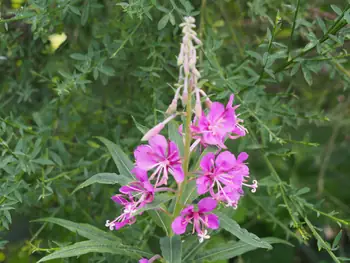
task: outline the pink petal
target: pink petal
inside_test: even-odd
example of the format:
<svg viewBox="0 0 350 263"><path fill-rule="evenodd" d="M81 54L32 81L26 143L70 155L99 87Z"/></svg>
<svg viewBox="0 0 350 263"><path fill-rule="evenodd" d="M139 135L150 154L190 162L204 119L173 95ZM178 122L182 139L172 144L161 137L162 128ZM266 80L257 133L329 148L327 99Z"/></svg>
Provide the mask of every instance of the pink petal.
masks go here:
<svg viewBox="0 0 350 263"><path fill-rule="evenodd" d="M211 211L215 209L217 205L217 203L214 199L210 197L205 197L207 198L204 198L198 202L198 206L199 210L198 212L202 213Z"/></svg>
<svg viewBox="0 0 350 263"><path fill-rule="evenodd" d="M153 168L154 165L158 163L154 156L154 152L152 148L148 145L139 145L134 152L134 154L136 161L137 167L147 171Z"/></svg>
<svg viewBox="0 0 350 263"><path fill-rule="evenodd" d="M210 215L207 215L208 228L213 229L218 229L219 227L219 220L217 215L213 214L208 214Z"/></svg>
<svg viewBox="0 0 350 263"><path fill-rule="evenodd" d="M149 262L148 259L144 258L143 258L139 260L139 263L148 263Z"/></svg>
<svg viewBox="0 0 350 263"><path fill-rule="evenodd" d="M221 153L216 157L215 163L216 167L220 168L220 170L226 170L226 171L232 168L234 165L236 161L236 159L234 155L228 151L226 151Z"/></svg>
<svg viewBox="0 0 350 263"><path fill-rule="evenodd" d="M181 215L184 217L193 213L194 209L194 206L193 205L189 205L181 211Z"/></svg>
<svg viewBox="0 0 350 263"><path fill-rule="evenodd" d="M206 171L210 171L211 169L211 167L215 158L215 154L213 153L207 153L206 155L202 157L202 159L200 163L200 168L201 166L202 170Z"/></svg>
<svg viewBox="0 0 350 263"><path fill-rule="evenodd" d="M248 159L249 155L245 152L242 152L238 155L237 160L237 161L242 163Z"/></svg>
<svg viewBox="0 0 350 263"><path fill-rule="evenodd" d="M226 109L231 108L232 108L233 103L234 99L234 94L231 94L228 102L226 106Z"/></svg>
<svg viewBox="0 0 350 263"><path fill-rule="evenodd" d="M171 154L172 158L170 159L180 159L179 156L179 151L178 147L175 142L171 141L169 143L168 156L170 156Z"/></svg>
<svg viewBox="0 0 350 263"><path fill-rule="evenodd" d="M200 176L202 177L197 178L196 182L197 188L197 193L200 195L205 194L210 189L208 189L210 184L210 180L205 176Z"/></svg>
<svg viewBox="0 0 350 263"><path fill-rule="evenodd" d="M165 137L161 135L155 135L149 140L149 144L152 148L155 153L160 157L166 158L167 154L168 143Z"/></svg>
<svg viewBox="0 0 350 263"><path fill-rule="evenodd" d="M148 178L147 171L144 170L138 167L136 167L132 169L132 173L135 174L136 178L141 182L149 181L148 180Z"/></svg>
<svg viewBox="0 0 350 263"><path fill-rule="evenodd" d="M125 220L121 222L116 222L114 226L115 230L118 230L122 228L123 227L128 224L129 220Z"/></svg>
<svg viewBox="0 0 350 263"><path fill-rule="evenodd" d="M172 230L173 230L175 234L180 235L186 232L186 229L188 222L184 220L185 219L181 216L180 216L176 218L175 219L172 223Z"/></svg>
<svg viewBox="0 0 350 263"><path fill-rule="evenodd" d="M225 109L224 105L220 103L216 102L212 103L208 116L207 116L210 121L214 124L217 119L220 118L223 113L224 113Z"/></svg>
<svg viewBox="0 0 350 263"><path fill-rule="evenodd" d="M184 178L184 173L182 167L182 165L180 164L176 165L174 165L169 167L169 171L174 177L177 183L179 183L183 182Z"/></svg>
<svg viewBox="0 0 350 263"><path fill-rule="evenodd" d="M112 200L117 203L123 205L125 205L129 203L129 201L128 201L123 197L119 194L117 195L115 195L111 197Z"/></svg>
<svg viewBox="0 0 350 263"><path fill-rule="evenodd" d="M142 191L142 187L139 182L133 182L128 185L124 186L122 186L119 190L120 192L124 194L128 194L132 192L136 192L134 191L140 192Z"/></svg>

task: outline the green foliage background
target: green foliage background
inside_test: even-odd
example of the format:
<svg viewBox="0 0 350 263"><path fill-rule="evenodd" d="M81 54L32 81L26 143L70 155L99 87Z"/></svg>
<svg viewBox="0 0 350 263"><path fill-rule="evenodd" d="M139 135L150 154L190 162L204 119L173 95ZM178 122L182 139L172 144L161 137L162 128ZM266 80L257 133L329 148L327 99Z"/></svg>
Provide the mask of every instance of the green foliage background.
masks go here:
<svg viewBox="0 0 350 263"><path fill-rule="evenodd" d="M38 218L51 217L63 218L74 222L87 223L103 229L105 220L112 218L119 212L109 198L118 190L116 185L95 184L72 194L78 185L95 174L102 172L118 172L106 147L94 136L104 136L117 144L130 156L142 136L142 131L160 121L173 95L172 85L177 81L176 57L181 39L179 27L183 17L189 15L196 17L198 33L204 44L200 54L200 69L205 82L202 87L217 100L226 102L230 93L236 93L235 102L241 104L240 112L250 133L246 137L229 143L229 147L233 152L248 151L250 171L260 182L257 194L247 194L232 216L240 225L261 237L272 236L290 240L295 246L276 245L272 251L260 249L243 255L231 262L332 262L329 252L343 258L350 257L350 233L348 229L350 215L349 170L350 151L349 122L350 104L349 89L350 79L349 62L350 14L347 1L219 0L188 1L184 0L132 0L124 2L109 0L49 0L9 1L1 0L0 5L0 152L0 236L1 258L6 256L6 262L34 262L59 247L83 240L80 236L49 223L29 222ZM146 248L155 253L160 253L158 239L165 234L145 216L138 225L120 231L117 235L131 245ZM134 262L114 255L95 253L65 260L69 262ZM214 236L204 249L214 248L233 240L225 232ZM63 33L68 37L57 49L50 35ZM341 228L342 233L332 253L331 244ZM309 245L303 242L307 237Z"/></svg>

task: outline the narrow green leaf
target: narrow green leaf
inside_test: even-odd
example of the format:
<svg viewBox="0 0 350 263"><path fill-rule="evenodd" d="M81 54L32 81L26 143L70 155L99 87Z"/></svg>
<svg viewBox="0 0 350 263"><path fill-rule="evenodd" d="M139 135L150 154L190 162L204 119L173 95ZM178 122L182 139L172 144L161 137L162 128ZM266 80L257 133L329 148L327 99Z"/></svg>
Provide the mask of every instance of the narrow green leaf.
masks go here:
<svg viewBox="0 0 350 263"><path fill-rule="evenodd" d="M124 185L129 183L131 181L130 178L123 175L119 175L114 173L100 173L91 177L84 182L77 186L72 193L73 194L77 191L90 185L93 184L97 183L102 184L115 184L119 183L120 185Z"/></svg>
<svg viewBox="0 0 350 263"><path fill-rule="evenodd" d="M164 231L167 236L169 236L171 229L169 229L171 224L172 220L168 215L163 212L156 210L147 210L148 214L150 215L152 219L159 227L163 228Z"/></svg>
<svg viewBox="0 0 350 263"><path fill-rule="evenodd" d="M135 179L135 177L131 172L134 166L133 164L128 157L122 150L119 146L107 139L102 137L97 137L100 141L104 143L111 154L114 161L119 171L119 173L124 175L133 179Z"/></svg>
<svg viewBox="0 0 350 263"><path fill-rule="evenodd" d="M135 124L137 129L143 134L144 134L150 129L145 126L136 121L136 120L133 115L132 118Z"/></svg>
<svg viewBox="0 0 350 263"><path fill-rule="evenodd" d="M305 80L308 84L310 86L312 85L313 81L312 82L312 77L311 73L306 67L302 67L302 70Z"/></svg>
<svg viewBox="0 0 350 263"><path fill-rule="evenodd" d="M179 125L178 125L173 121L168 124L168 131L169 139L175 142L179 149L181 157L182 156L184 156L184 146L182 137L179 132Z"/></svg>
<svg viewBox="0 0 350 263"><path fill-rule="evenodd" d="M90 5L90 1L88 0L87 3L85 3L82 13L81 20L81 25L85 25L87 23L89 15Z"/></svg>
<svg viewBox="0 0 350 263"><path fill-rule="evenodd" d="M333 10L337 15L341 15L342 14L342 10L337 6L335 5L331 5L331 7Z"/></svg>
<svg viewBox="0 0 350 263"><path fill-rule="evenodd" d="M76 60L85 61L87 58L87 56L83 54L79 53L74 53L70 54L70 56L71 58Z"/></svg>
<svg viewBox="0 0 350 263"><path fill-rule="evenodd" d="M143 256L149 257L153 254L137 249L126 246L122 246L111 242L99 242L88 240L90 241L86 241L78 242L72 245L64 247L61 249L39 260L38 263L54 259L63 258L73 257L82 255L93 252L98 253L106 253L124 255L133 258L137 259Z"/></svg>
<svg viewBox="0 0 350 263"><path fill-rule="evenodd" d="M168 14L164 15L159 21L158 24L157 28L158 26L158 30L162 30L167 24L169 20L169 18L170 18Z"/></svg>
<svg viewBox="0 0 350 263"><path fill-rule="evenodd" d="M228 216L221 212L217 212L215 213L219 216L220 222L220 226L224 229L232 234L244 242L252 246L270 249L273 247L270 244L256 236L256 235L249 232L245 229L241 228L237 222L230 218Z"/></svg>
<svg viewBox="0 0 350 263"><path fill-rule="evenodd" d="M137 214L143 213L145 211L160 208L162 204L163 204L175 198L175 195L170 195L166 193L164 193L162 194L156 195L152 203L147 204L146 206L139 210L138 210Z"/></svg>
<svg viewBox="0 0 350 263"><path fill-rule="evenodd" d="M54 218L50 217L52 218L45 218L34 220L34 222L46 222L56 224L61 226L79 235L92 240L99 241L110 241L116 243L114 244L121 243L120 239L109 232L105 232L91 225L82 223L77 223L63 219L58 218Z"/></svg>
<svg viewBox="0 0 350 263"><path fill-rule="evenodd" d="M112 67L103 65L103 66L100 67L99 70L102 74L103 73L108 76L113 76L115 75L115 71Z"/></svg>
<svg viewBox="0 0 350 263"><path fill-rule="evenodd" d="M164 237L160 239L160 246L162 253L163 257L166 261L168 263L181 263L182 247L181 238L178 234L174 236L170 237Z"/></svg>
<svg viewBox="0 0 350 263"><path fill-rule="evenodd" d="M238 241L240 242L229 242L225 245L219 244L221 245L216 248L215 248L201 252L199 256L195 259L197 263L198 262L202 262L203 260L211 262L213 261L229 259L243 254L250 251L258 249L258 247L254 246L253 246L242 241ZM288 245L293 246L292 244L284 240L283 240L276 238L262 238L264 239L260 239L268 244L281 243Z"/></svg>
<svg viewBox="0 0 350 263"><path fill-rule="evenodd" d="M338 245L341 239L342 235L342 231L341 229L335 238L332 244L332 249L335 249Z"/></svg>

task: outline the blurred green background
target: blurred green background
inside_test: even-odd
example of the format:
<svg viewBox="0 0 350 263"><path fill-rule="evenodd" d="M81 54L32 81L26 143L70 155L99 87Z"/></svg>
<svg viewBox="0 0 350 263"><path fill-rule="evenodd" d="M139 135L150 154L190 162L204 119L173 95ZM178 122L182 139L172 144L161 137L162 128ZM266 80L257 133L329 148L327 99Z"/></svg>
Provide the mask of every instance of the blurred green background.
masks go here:
<svg viewBox="0 0 350 263"><path fill-rule="evenodd" d="M350 232L346 223L338 224L332 217L350 219L350 99L349 95L350 71L348 56L350 16L348 10L341 28L335 28L325 42L320 43L300 56L307 45L323 38L348 4L345 0L312 0L308 1L268 0L163 0L132 0L123 2L110 0L0 0L0 214L0 262L35 262L52 250L46 248L57 247L79 240L79 237L57 226L29 221L44 217L55 216L76 222L89 223L103 230L105 220L114 216L117 212L109 198L118 188L110 185L95 185L71 195L77 185L98 172L112 172L116 169L107 151L94 136L103 136L117 143L130 155L142 136L141 130L151 127L160 121L173 96L172 86L177 80L176 57L181 39L179 25L186 14L196 17L199 35L204 45L199 55L202 78L207 80L203 87L214 99L225 102L232 91L243 100L240 112L250 132L246 137L229 143L231 151L248 151L251 172L261 184L256 194L247 194L233 214L234 219L259 237L272 236L287 239L296 246L276 245L272 251L257 250L236 258L217 262L333 262L326 251L318 252L318 245L308 229L308 245L299 243L300 229L290 224L291 220L271 176L271 172L261 153L268 157L274 168L290 189L288 195L300 198L326 214L320 216L315 210L299 211L291 197L290 202L296 217L304 224L301 214L306 213L324 240L331 244L341 229L341 238L333 253L340 257L350 257ZM127 262L110 255L94 254L55 262ZM122 230L120 235L128 240L137 240L149 222L147 218L131 230ZM156 238L164 233L153 225L145 245L157 253ZM219 234L207 246L227 241L225 234ZM282 67L287 60L296 56L290 66Z"/></svg>

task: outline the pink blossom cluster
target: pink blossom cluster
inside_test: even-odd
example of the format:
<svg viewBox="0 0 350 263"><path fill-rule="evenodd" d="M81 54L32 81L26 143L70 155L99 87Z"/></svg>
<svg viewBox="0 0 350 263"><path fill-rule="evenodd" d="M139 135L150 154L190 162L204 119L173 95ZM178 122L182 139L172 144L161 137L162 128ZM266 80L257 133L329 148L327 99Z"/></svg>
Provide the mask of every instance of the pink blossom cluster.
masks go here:
<svg viewBox="0 0 350 263"><path fill-rule="evenodd" d="M198 195L197 204L180 204L181 208L171 214L170 211L165 211L172 219L171 227L175 234L180 235L185 233L189 225L192 225L192 234L196 233L200 242L210 238L208 229L218 229L220 224L218 216L213 212L220 202L236 209L239 201L244 193L243 187L251 188L252 193L256 191L257 181L253 180L252 185L248 183L250 176L247 164L248 154L244 152L240 153L236 156L227 150L225 143L228 139L236 139L246 135L247 131L242 125L242 121L236 111L239 105L233 106L234 95L230 96L226 106L218 102L212 102L208 97L197 85L200 74L196 67L196 49L195 44L200 45L201 43L193 29L195 26L193 17L187 17L182 25L184 35L178 62L180 66L180 74L179 85L174 98L167 111L168 117L145 134L142 140L149 143L140 145L134 150L135 166L132 172L135 176L136 180L119 189L119 194L113 196L112 200L122 206L122 214L112 221L107 221L106 226L113 230L117 230L136 221L136 216L142 214L142 209L148 204L152 203L157 193L163 191L177 192L177 196L181 195L182 184L191 180L195 180ZM186 142L190 154L195 152L194 149L199 146L198 151L202 153L209 145L217 147L216 153L209 152L202 157L198 170L188 171L185 163L190 163L180 153L178 146L175 142L167 139L160 133L167 123L183 113L177 111L177 104L181 88L183 104L191 101L192 96L196 98L194 110L194 118L189 120L187 130L191 136L184 136L184 129L180 126L179 133L191 141ZM158 259L158 254L150 259L141 258L140 263L152 262ZM207 110L203 110L200 96L204 99ZM191 118L187 112L186 118ZM172 187L177 185L177 191Z"/></svg>

